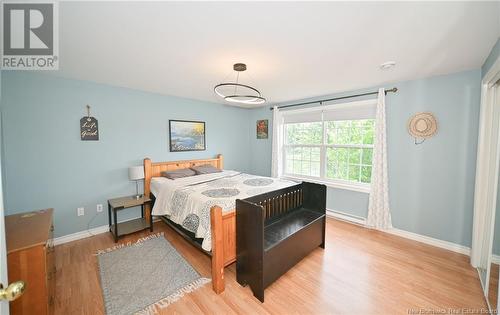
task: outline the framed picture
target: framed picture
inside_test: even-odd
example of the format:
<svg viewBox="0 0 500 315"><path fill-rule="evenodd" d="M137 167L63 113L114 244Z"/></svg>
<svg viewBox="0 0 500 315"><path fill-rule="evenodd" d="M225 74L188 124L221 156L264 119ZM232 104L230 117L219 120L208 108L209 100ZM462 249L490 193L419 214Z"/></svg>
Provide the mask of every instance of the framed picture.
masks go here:
<svg viewBox="0 0 500 315"><path fill-rule="evenodd" d="M257 139L268 139L268 121L267 119L265 120L257 120L256 127Z"/></svg>
<svg viewBox="0 0 500 315"><path fill-rule="evenodd" d="M201 151L206 149L205 140L205 122L197 121L173 120L169 120L169 134L170 152L195 151Z"/></svg>

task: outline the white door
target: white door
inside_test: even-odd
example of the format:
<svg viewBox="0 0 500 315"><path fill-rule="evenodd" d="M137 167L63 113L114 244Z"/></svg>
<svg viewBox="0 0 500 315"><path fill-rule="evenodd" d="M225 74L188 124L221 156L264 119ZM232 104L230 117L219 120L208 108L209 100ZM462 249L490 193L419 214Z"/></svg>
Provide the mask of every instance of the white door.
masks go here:
<svg viewBox="0 0 500 315"><path fill-rule="evenodd" d="M1 178L2 180L1 166L0 169L0 282L4 288L8 286L7 265L7 254L5 236L4 211L3 194L2 183ZM0 300L0 315L5 315L9 314L9 306L8 301ZM0 146L1 144L1 131L0 133Z"/></svg>
<svg viewBox="0 0 500 315"><path fill-rule="evenodd" d="M480 134L478 144L478 150L474 202L474 218L471 254L471 264L478 269L482 287L486 298L488 298L490 279L490 269L492 258L492 252L494 237L495 216L500 214L496 213L497 205L497 197L499 180L500 158L500 56L483 79L481 85L482 93L481 98L480 121Z"/></svg>
<svg viewBox="0 0 500 315"><path fill-rule="evenodd" d="M500 314L500 273L496 282L497 284L498 284L498 288L496 288L497 292L498 293L496 297L494 296L490 298L495 299L496 299L496 301L490 300L489 302L490 308L490 312L493 314ZM500 78L498 82L497 80L495 95L496 93L496 103L497 107L500 107ZM498 205L496 205L496 213L493 217L495 220L495 216L500 216L500 209ZM494 230L493 234L498 233L500 233L499 228L494 227L493 230ZM489 285L490 285L495 282L492 278L489 281ZM496 310L491 309L495 304L496 306ZM490 262L490 274L491 272L491 268L492 264ZM492 257L495 253L492 250ZM496 221L494 220L493 221L493 225L494 225ZM493 238L494 240L494 235Z"/></svg>
<svg viewBox="0 0 500 315"><path fill-rule="evenodd" d="M7 269L7 255L5 237L4 212L3 199L1 180L0 181L0 282L5 288L8 284ZM0 315L9 314L9 306L8 301L0 301ZM1 177L1 169L0 171L0 179Z"/></svg>

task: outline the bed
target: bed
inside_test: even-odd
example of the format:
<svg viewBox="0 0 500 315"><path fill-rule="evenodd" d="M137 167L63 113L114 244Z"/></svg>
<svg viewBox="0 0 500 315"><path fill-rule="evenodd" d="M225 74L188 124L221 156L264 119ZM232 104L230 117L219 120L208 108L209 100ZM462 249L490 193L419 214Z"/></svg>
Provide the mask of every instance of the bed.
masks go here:
<svg viewBox="0 0 500 315"><path fill-rule="evenodd" d="M224 268L236 261L236 225L235 204L236 200L295 185L295 182L252 175L231 171L204 175L200 175L174 180L163 178L160 174L165 171L170 171L209 164L223 171L223 156L219 154L216 158L206 159L160 162L153 162L148 158L144 159L145 186L144 191L146 196L150 196L153 200L153 215L158 216L193 245L211 257L212 265L212 280L213 290L217 293L223 292L225 287L224 278ZM148 220L151 208L148 204L146 214Z"/></svg>

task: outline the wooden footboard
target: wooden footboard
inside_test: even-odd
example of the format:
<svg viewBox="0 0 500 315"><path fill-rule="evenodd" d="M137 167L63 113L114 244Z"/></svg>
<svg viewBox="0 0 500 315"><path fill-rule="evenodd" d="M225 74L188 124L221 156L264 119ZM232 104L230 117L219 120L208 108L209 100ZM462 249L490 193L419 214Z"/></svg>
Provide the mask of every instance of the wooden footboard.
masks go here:
<svg viewBox="0 0 500 315"><path fill-rule="evenodd" d="M224 291L225 287L224 276L224 267L227 266L236 261L236 218L234 210L228 213L222 214L222 209L217 206L211 207L211 223L212 245L212 278L213 290L218 294Z"/></svg>
<svg viewBox="0 0 500 315"><path fill-rule="evenodd" d="M236 221L235 210L227 212L223 214L221 207L213 206L211 211L212 257L212 280L213 290L218 294L224 291L225 286L224 281L224 267L236 261ZM206 164L210 164L220 169L223 169L223 158L220 154L214 159L184 160L183 161L153 162L148 158L144 159L144 172L145 174L144 195L149 196L151 192L150 187L152 177L159 177L163 171L167 171L191 167ZM149 205L146 205L146 217L149 221L151 210Z"/></svg>

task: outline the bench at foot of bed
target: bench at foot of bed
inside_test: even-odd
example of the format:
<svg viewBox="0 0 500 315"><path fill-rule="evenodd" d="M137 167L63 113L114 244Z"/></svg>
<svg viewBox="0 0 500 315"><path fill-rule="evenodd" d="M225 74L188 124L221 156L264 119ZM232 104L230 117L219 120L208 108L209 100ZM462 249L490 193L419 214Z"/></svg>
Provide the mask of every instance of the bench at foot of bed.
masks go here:
<svg viewBox="0 0 500 315"><path fill-rule="evenodd" d="M242 200L236 200L236 241L237 263L237 281L242 285L249 285L253 293L260 301L264 303L264 289L271 284L318 246L324 248L325 235L326 191L326 186L305 182L300 184Z"/></svg>

